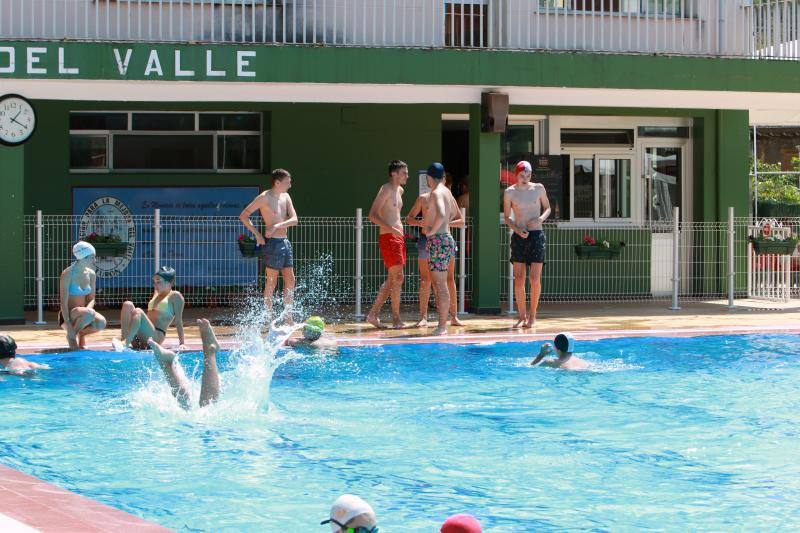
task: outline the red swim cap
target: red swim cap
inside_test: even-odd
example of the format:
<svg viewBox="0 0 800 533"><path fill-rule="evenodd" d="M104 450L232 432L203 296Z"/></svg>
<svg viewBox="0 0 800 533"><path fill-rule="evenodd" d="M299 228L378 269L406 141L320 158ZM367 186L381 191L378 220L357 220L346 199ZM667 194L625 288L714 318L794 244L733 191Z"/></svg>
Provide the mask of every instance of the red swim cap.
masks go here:
<svg viewBox="0 0 800 533"><path fill-rule="evenodd" d="M457 514L449 517L442 525L439 533L481 533L482 531L481 525L477 519L470 515L464 514Z"/></svg>
<svg viewBox="0 0 800 533"><path fill-rule="evenodd" d="M529 172L533 170L532 169L531 164L527 161L522 161L518 162L515 168L515 173L518 174L522 172L527 171Z"/></svg>

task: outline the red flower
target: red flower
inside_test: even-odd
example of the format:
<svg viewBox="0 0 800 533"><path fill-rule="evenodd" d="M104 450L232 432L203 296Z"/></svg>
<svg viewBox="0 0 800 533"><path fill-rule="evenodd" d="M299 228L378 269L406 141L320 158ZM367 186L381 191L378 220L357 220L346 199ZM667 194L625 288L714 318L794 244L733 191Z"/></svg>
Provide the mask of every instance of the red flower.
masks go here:
<svg viewBox="0 0 800 533"><path fill-rule="evenodd" d="M240 242L245 240L246 236L244 234L240 234L237 240L240 241Z"/></svg>
<svg viewBox="0 0 800 533"><path fill-rule="evenodd" d="M583 239L584 244L591 246L597 245L595 239L588 235L585 235Z"/></svg>

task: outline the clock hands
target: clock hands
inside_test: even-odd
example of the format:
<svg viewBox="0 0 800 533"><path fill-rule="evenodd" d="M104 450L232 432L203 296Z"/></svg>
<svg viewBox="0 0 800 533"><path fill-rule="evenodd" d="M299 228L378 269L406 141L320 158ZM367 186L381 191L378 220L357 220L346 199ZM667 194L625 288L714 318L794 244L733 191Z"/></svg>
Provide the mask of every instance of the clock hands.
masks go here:
<svg viewBox="0 0 800 533"><path fill-rule="evenodd" d="M21 123L16 120L16 118L23 112L21 111L17 113L17 115L10 119L13 122L25 128L26 129L28 129L28 126Z"/></svg>

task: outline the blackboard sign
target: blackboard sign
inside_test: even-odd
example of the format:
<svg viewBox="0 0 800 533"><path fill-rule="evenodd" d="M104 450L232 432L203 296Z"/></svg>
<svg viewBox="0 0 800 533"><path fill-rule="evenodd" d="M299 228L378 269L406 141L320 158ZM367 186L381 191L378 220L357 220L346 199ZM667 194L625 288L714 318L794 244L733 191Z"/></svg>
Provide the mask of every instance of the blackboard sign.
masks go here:
<svg viewBox="0 0 800 533"><path fill-rule="evenodd" d="M531 162L533 172L532 181L543 184L545 188L551 207L550 220L565 220L569 218L568 210L569 206L568 197L566 194L568 186L565 182L565 173L568 177L568 168L565 170L565 159L568 163L568 156L563 157L559 155L553 156L541 155L532 157Z"/></svg>

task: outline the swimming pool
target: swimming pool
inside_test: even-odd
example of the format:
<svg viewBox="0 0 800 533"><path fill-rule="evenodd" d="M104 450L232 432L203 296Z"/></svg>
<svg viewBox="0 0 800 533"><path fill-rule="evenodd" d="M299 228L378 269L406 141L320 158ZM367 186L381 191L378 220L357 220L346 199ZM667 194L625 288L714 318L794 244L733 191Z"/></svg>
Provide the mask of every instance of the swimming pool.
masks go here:
<svg viewBox="0 0 800 533"><path fill-rule="evenodd" d="M320 523L336 496L348 491L362 496L374 506L382 531L433 531L449 513L471 512L491 531L531 531L575 529L621 530L640 529L775 530L795 522L800 514L799 422L800 337L787 335L627 339L579 342L578 352L594 364L594 372L568 372L527 366L539 344L431 345L344 348L337 357L305 356L279 367L271 384L269 413L261 409L269 373L258 367L263 361L221 357L221 369L231 368L223 381L223 402L209 409L182 412L175 404L148 353L75 353L41 356L53 369L30 378L0 376L2 463L174 529L328 531ZM196 353L183 356L190 371L201 357Z"/></svg>

